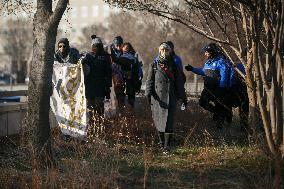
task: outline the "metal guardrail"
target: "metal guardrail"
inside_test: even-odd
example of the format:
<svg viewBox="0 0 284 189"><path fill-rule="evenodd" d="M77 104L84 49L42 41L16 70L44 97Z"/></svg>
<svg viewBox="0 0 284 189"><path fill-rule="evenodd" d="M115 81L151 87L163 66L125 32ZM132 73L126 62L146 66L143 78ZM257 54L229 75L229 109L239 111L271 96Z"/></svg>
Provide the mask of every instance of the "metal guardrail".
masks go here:
<svg viewBox="0 0 284 189"><path fill-rule="evenodd" d="M0 97L5 97L20 96L28 96L28 90L19 90L17 91L0 91Z"/></svg>
<svg viewBox="0 0 284 189"><path fill-rule="evenodd" d="M0 91L15 91L24 90L28 90L28 85L26 84L17 84L13 85L0 85Z"/></svg>

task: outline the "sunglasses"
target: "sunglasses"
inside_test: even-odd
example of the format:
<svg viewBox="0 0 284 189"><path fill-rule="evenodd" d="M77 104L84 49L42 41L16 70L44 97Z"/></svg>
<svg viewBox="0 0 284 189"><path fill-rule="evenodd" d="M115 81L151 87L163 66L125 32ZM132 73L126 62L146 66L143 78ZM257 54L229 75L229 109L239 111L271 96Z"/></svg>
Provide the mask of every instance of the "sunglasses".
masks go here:
<svg viewBox="0 0 284 189"><path fill-rule="evenodd" d="M66 46L64 45L59 45L59 48L66 48Z"/></svg>

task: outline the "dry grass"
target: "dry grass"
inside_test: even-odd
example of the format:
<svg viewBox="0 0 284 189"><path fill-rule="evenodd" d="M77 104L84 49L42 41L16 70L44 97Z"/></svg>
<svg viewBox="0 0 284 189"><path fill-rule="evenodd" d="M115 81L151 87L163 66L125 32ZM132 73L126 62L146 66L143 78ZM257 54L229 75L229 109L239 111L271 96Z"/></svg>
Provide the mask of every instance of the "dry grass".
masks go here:
<svg viewBox="0 0 284 189"><path fill-rule="evenodd" d="M232 126L226 128L224 133L219 133L217 129L213 128L210 119L210 115L199 108L196 103L192 101L187 112L177 111L175 133L171 155L165 156L161 154L157 145L157 135L151 119L151 113L148 107L137 109L132 114L127 108L121 116L110 120L104 120L103 125L104 129L100 130L99 137L95 137L95 141L88 143L81 143L73 139L67 140L63 138L58 130L53 130L53 154L57 163L57 167L52 169L36 171L36 162L33 161L32 148L26 136L11 138L1 138L0 161L0 188L129 188L272 188L271 162L260 149L257 144L251 144L245 135L240 132L236 119ZM145 99L140 99L140 104L146 104Z"/></svg>

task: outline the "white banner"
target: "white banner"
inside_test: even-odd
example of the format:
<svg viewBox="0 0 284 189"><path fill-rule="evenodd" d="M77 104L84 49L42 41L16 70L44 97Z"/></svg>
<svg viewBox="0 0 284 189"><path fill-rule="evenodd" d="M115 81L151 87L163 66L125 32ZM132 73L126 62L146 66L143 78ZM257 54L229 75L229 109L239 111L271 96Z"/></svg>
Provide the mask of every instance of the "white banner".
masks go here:
<svg viewBox="0 0 284 189"><path fill-rule="evenodd" d="M52 79L53 85L53 94L51 97L51 107L54 113L59 126L63 134L72 136L81 139L85 139L87 135L87 116L85 92L84 79L83 69L81 63L75 64L64 64L55 62L53 68L53 75Z"/></svg>

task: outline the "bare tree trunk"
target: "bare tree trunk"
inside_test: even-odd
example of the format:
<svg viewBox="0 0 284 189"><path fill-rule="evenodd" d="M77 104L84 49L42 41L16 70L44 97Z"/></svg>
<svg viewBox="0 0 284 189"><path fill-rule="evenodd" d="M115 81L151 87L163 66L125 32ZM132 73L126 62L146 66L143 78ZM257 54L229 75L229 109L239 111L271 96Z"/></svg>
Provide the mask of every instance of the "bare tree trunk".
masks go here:
<svg viewBox="0 0 284 189"><path fill-rule="evenodd" d="M256 94L256 90L255 81L252 69L253 69L253 59L252 54L253 53L249 52L247 57L248 57L247 61L246 72L247 73L246 78L247 90L249 101L249 118L250 122L249 124L253 132L253 135L255 135L259 123L259 117L257 103Z"/></svg>
<svg viewBox="0 0 284 189"><path fill-rule="evenodd" d="M55 45L57 32L57 28L63 13L66 9L68 0L59 0L53 14L52 10L52 0L37 0L37 11L34 17L33 26L34 43L33 44L33 57L30 76L29 87L28 117L28 124L32 131L32 140L37 158L42 163L48 163L40 166L51 166L53 162L52 160L51 147L51 139L49 119L50 99L52 83L53 55L55 49Z"/></svg>

